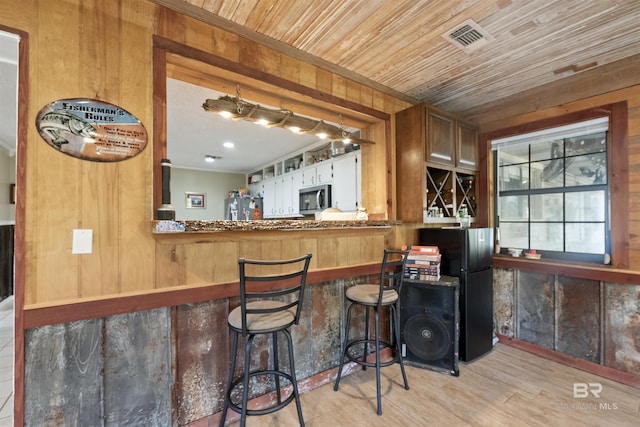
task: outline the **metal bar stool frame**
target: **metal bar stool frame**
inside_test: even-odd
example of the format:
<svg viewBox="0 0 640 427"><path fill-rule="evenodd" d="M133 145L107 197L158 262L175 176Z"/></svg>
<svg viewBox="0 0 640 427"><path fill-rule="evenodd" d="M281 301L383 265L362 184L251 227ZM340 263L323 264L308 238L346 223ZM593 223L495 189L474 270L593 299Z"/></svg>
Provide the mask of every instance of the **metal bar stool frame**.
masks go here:
<svg viewBox="0 0 640 427"><path fill-rule="evenodd" d="M347 310L344 341L341 347L341 356L336 380L334 386L334 391L338 391L343 369L345 358L362 366L364 371L368 367L376 367L377 409L377 414L382 415L380 375L380 368L399 362L403 378L405 390L409 390L400 343L400 294L403 283L405 266L409 250L395 250L385 249L378 284L364 284L352 286L346 290L345 295L350 304ZM349 333L352 310L358 306L365 306L365 338L349 341ZM379 313L382 307L389 307L390 335L390 342L380 341L379 326ZM380 362L380 350L386 348L392 348L395 356L388 361ZM369 323L369 313L371 309L374 314L374 338L370 338ZM363 356L351 355L350 350L357 345L363 345ZM367 361L368 356L372 354L368 349L373 343L374 347L375 361Z"/></svg>
<svg viewBox="0 0 640 427"><path fill-rule="evenodd" d="M229 327L233 334L229 371L224 404L219 427L225 426L227 412L229 408L241 415L240 426L246 426L246 416L269 414L281 409L295 399L300 425L304 427L304 422L296 379L292 339L289 328L299 323L300 316L306 285L306 279L312 253L300 257L286 260L253 260L242 258L238 260L240 279L240 306L231 311L228 318ZM247 409L250 377L271 376L275 379L276 405L261 409ZM251 348L256 335L271 334L273 358L273 369L259 370L250 372ZM278 356L278 331L284 335L288 344L289 373L280 370ZM238 347L238 340L240 335L248 338L245 345L244 368L243 375L234 380ZM280 274L249 274L247 270L250 265L259 269L261 265L266 268L273 268L290 266L295 270ZM281 377L291 382L292 392L286 399L282 399L280 383ZM234 403L231 398L233 389L242 384L242 396L240 404ZM250 291L251 284L261 284L263 290ZM268 289L264 290L265 284Z"/></svg>

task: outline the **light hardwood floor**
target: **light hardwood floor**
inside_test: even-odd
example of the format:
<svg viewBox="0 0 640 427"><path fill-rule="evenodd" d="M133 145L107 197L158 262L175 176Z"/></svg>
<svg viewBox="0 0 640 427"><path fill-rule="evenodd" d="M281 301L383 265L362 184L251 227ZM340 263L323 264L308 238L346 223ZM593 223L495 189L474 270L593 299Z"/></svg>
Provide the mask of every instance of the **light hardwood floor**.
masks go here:
<svg viewBox="0 0 640 427"><path fill-rule="evenodd" d="M382 368L382 416L376 416L375 370L359 371L342 378L339 391L334 392L332 382L301 395L302 407L306 426L341 426L356 427L365 425L376 426L542 426L546 427L565 426L605 426L609 427L640 426L640 389L612 381L499 343L488 355L469 363L461 363L459 377L414 367L407 367L410 390L403 389L399 365ZM294 402L277 413L263 416L248 417L247 426L298 426ZM574 383L602 384L599 398L574 398ZM579 385L578 396L583 392Z"/></svg>

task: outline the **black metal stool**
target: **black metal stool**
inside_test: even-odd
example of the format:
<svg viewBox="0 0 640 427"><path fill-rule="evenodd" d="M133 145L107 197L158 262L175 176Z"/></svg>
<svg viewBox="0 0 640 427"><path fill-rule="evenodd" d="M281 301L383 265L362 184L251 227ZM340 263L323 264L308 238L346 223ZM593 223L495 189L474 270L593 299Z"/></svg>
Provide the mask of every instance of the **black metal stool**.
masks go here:
<svg viewBox="0 0 640 427"><path fill-rule="evenodd" d="M363 366L363 371L367 367L376 367L377 402L377 414L382 415L380 383L380 368L391 365L397 361L400 365L405 389L409 389L401 351L400 340L399 296L403 281L405 264L409 250L385 250L378 284L365 284L353 286L347 289L345 295L350 304L347 311L345 334L338 373L334 387L334 391L338 390L344 363L346 356L351 361ZM349 342L349 328L352 311L355 306L365 306L365 335L363 339L359 339ZM379 312L382 307L389 307L390 333L390 342L384 342L380 340L379 329ZM380 351L385 348L392 348L395 356L389 360L381 362L380 357ZM369 314L370 308L374 313L374 338L369 337ZM363 345L363 355L351 355L349 350L358 345ZM374 362L367 361L368 354L372 354L369 349L371 345L375 346L373 353L376 357Z"/></svg>
<svg viewBox="0 0 640 427"><path fill-rule="evenodd" d="M253 260L239 259L240 287L240 306L231 311L228 317L228 323L233 335L232 352L224 406L222 412L220 426L224 426L228 409L230 408L241 415L241 426L245 426L247 416L268 414L279 410L295 399L300 425L304 425L297 384L291 335L289 329L293 324L298 324L306 285L306 280L311 254L288 260ZM266 376L275 380L276 405L260 409L248 409L249 389L249 379L261 376ZM267 369L250 372L251 348L255 335L271 334L273 369ZM289 373L280 370L278 358L278 332L282 332L288 342ZM240 378L233 380L236 362L239 335L247 337L244 359L244 372ZM291 383L292 393L283 400L280 384L281 378ZM232 401L232 390L242 385L241 402Z"/></svg>

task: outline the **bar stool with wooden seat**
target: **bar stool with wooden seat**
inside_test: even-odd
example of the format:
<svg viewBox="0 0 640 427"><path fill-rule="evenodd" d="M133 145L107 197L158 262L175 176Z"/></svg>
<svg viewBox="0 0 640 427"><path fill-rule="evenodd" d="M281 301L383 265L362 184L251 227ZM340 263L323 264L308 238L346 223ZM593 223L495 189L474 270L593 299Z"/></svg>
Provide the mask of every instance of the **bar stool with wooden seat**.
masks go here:
<svg viewBox="0 0 640 427"><path fill-rule="evenodd" d="M304 425L295 372L292 338L289 328L299 322L311 253L297 258L285 260L259 260L239 259L240 287L240 306L231 311L228 317L228 325L233 334L229 373L224 404L221 417L220 426L224 426L227 412L229 408L241 415L241 426L245 426L247 416L268 414L277 411L295 399L300 425ZM273 380L276 397L275 405L266 408L248 409L250 378L265 377ZM271 348L273 360L273 369L261 369L250 372L252 343L255 337L264 334L271 334ZM289 365L288 372L280 369L278 358L278 335L279 331L286 338L288 345L288 353ZM238 350L238 339L240 335L246 338L243 375L233 381ZM283 400L280 383L282 378L290 383L291 393ZM241 386L241 402L232 401L233 390Z"/></svg>
<svg viewBox="0 0 640 427"><path fill-rule="evenodd" d="M376 367L377 405L377 415L382 415L380 383L380 368L399 362L404 382L405 389L409 389L400 346L400 334L399 297L403 281L404 273L408 250L391 250L385 249L379 279L379 283L355 285L347 289L345 295L350 304L348 308L340 362L334 390L338 390L345 358L362 366L364 371L367 367ZM352 310L358 306L363 306L365 310L365 338L349 341L349 333ZM380 341L379 317L382 307L389 307L390 338L389 342ZM394 354L389 360L380 361L380 351L386 348L390 348ZM369 313L371 309L374 314L374 338L370 337L369 330ZM374 361L368 360L368 356L372 353L369 348L374 345L373 353L375 357ZM352 350L356 350L362 344L362 353L352 354Z"/></svg>

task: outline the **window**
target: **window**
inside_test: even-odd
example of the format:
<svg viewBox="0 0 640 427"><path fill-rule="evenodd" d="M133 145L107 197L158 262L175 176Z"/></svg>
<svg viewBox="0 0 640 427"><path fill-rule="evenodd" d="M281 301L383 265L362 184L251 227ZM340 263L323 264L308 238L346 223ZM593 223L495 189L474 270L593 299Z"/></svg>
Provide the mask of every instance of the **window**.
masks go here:
<svg viewBox="0 0 640 427"><path fill-rule="evenodd" d="M499 226L500 244L505 248L535 249L545 257L603 263L607 261L611 252L610 233L610 214L608 143L609 123L608 116L549 129L493 140L491 144L496 154L496 222Z"/></svg>

